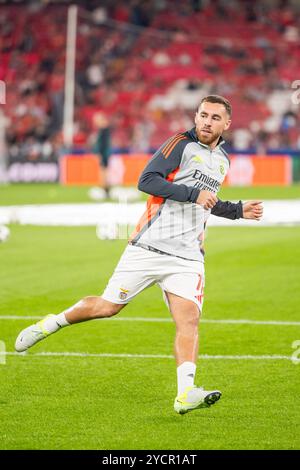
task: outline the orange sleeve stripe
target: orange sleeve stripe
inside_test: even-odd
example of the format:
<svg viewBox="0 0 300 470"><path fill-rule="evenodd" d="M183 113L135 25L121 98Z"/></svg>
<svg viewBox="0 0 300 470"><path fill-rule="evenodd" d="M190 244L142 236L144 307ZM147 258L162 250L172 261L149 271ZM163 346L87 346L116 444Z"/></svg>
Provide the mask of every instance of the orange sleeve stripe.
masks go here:
<svg viewBox="0 0 300 470"><path fill-rule="evenodd" d="M169 155L169 150L173 149L175 147L176 143L183 139L183 138L187 138L182 134L178 134L168 142L162 150L163 155L165 155L166 159Z"/></svg>
<svg viewBox="0 0 300 470"><path fill-rule="evenodd" d="M171 148L170 146L165 154L165 158L167 159L170 155L173 150L179 142L186 139L186 137L184 136L180 136L177 140L172 143Z"/></svg>
<svg viewBox="0 0 300 470"><path fill-rule="evenodd" d="M174 143L174 139L175 140L180 136L178 135L177 135L173 137L166 143L167 144L163 147L162 152L164 155L165 153L172 144L173 141Z"/></svg>
<svg viewBox="0 0 300 470"><path fill-rule="evenodd" d="M171 140L164 148L162 152L165 156L169 150L174 144L175 143L181 138L181 135L179 134L177 135L173 138Z"/></svg>

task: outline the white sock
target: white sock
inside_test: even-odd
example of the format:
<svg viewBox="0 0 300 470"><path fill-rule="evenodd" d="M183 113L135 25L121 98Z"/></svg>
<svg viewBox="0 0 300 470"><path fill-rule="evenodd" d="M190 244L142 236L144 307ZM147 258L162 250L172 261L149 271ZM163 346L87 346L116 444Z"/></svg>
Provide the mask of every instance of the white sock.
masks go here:
<svg viewBox="0 0 300 470"><path fill-rule="evenodd" d="M47 318L44 323L44 327L49 333L53 333L62 328L66 326L70 325L66 319L64 313L60 313L60 314Z"/></svg>
<svg viewBox="0 0 300 470"><path fill-rule="evenodd" d="M65 313L66 312L63 312L57 315L56 316L56 321L60 326L61 327L69 326L71 324L66 320Z"/></svg>
<svg viewBox="0 0 300 470"><path fill-rule="evenodd" d="M177 377L178 395L179 395L184 392L185 388L189 386L193 386L194 385L194 381L196 370L196 364L192 362L187 361L178 366L177 369Z"/></svg>

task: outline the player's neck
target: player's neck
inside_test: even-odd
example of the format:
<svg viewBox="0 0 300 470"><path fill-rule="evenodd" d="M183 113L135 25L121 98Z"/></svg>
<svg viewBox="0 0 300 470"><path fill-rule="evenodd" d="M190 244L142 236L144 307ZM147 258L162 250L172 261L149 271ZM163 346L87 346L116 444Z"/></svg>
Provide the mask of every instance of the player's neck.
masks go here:
<svg viewBox="0 0 300 470"><path fill-rule="evenodd" d="M211 150L212 150L218 145L219 139L219 138L215 140L215 141L208 145Z"/></svg>
<svg viewBox="0 0 300 470"><path fill-rule="evenodd" d="M199 142L202 144L207 146L210 150L214 150L217 145L218 145L220 137L218 137L218 138L209 144L206 144L208 143L201 141L199 138Z"/></svg>

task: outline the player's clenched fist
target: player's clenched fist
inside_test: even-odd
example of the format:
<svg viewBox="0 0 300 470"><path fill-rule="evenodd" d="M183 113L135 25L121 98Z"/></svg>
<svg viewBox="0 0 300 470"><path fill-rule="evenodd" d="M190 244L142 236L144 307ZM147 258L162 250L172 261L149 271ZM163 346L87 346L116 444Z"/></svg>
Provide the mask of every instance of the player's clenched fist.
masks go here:
<svg viewBox="0 0 300 470"><path fill-rule="evenodd" d="M203 206L205 210L211 209L214 207L218 200L218 199L215 194L207 190L201 190L197 199L196 203Z"/></svg>

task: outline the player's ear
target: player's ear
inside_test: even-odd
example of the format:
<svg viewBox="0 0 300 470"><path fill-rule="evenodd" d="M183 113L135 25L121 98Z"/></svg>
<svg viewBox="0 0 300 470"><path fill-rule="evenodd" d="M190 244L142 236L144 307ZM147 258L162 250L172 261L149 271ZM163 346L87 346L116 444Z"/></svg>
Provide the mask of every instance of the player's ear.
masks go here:
<svg viewBox="0 0 300 470"><path fill-rule="evenodd" d="M232 121L230 120L232 119L228 119L228 120L225 125L224 130L230 129L229 128L230 126Z"/></svg>

